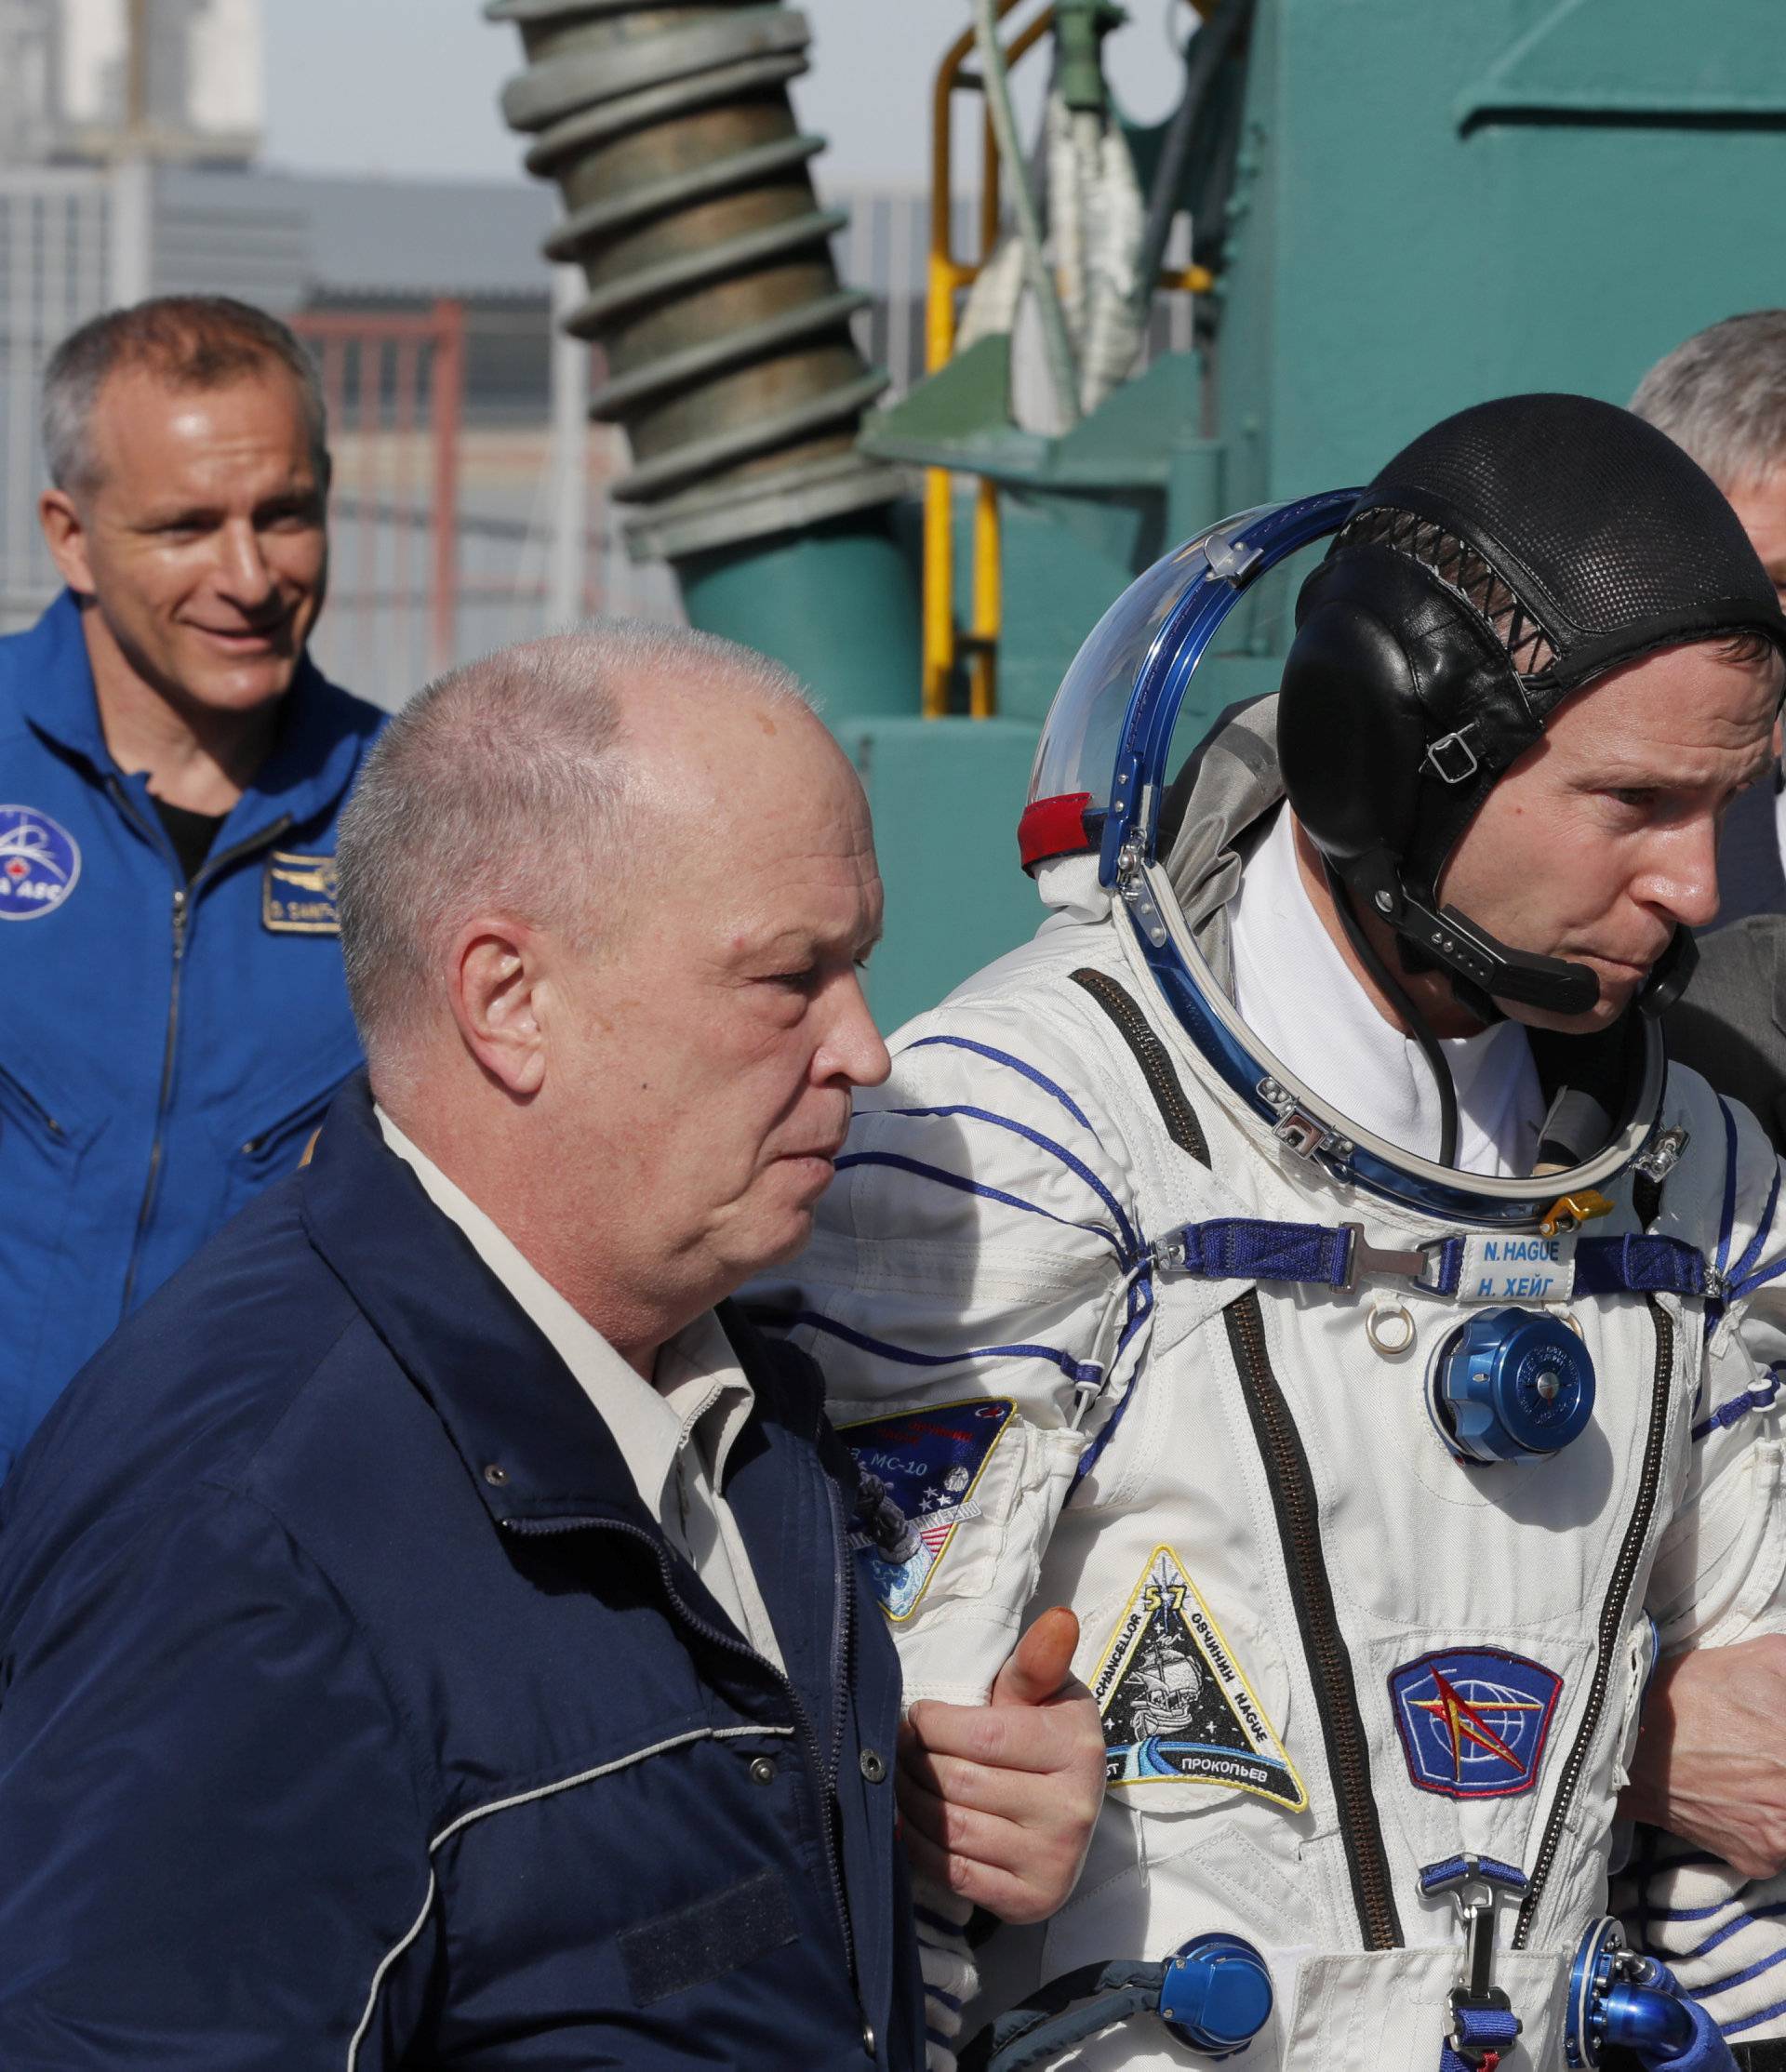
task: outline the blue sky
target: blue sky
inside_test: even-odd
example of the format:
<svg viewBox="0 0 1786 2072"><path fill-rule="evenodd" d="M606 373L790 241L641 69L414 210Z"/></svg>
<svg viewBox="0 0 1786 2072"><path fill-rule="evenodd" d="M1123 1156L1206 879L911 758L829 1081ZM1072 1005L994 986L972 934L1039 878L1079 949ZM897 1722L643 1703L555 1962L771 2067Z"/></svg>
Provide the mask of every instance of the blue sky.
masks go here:
<svg viewBox="0 0 1786 2072"><path fill-rule="evenodd" d="M489 178L518 177L519 148L497 112L496 95L519 63L519 40L512 27L484 22L477 0L268 0L264 12L267 54L268 158L282 166L352 173ZM814 70L794 88L801 119L833 139L822 167L835 178L920 183L925 177L928 87L940 52L970 18L967 0L800 0L815 32ZM1158 118L1172 99L1178 69L1166 43L1167 23L1185 25L1192 18L1182 0L1134 0L1133 20L1109 44L1110 69L1126 105L1137 115Z"/></svg>

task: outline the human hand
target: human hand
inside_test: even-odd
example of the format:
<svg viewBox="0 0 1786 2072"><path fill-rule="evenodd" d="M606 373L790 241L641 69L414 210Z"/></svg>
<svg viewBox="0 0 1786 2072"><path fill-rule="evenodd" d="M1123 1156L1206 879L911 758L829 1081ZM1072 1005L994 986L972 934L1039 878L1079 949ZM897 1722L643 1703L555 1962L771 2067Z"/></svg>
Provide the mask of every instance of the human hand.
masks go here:
<svg viewBox="0 0 1786 2072"><path fill-rule="evenodd" d="M901 1730L897 1783L907 1849L915 1870L1009 1923L1045 1920L1065 1902L1076 1881L1104 1796L1104 1745L1100 1720L1088 1690L1069 1674L1079 1626L1072 1611L1060 1606L1044 1613L1019 1642L993 1683L989 1705L975 1707L920 1700Z"/></svg>
<svg viewBox="0 0 1786 2072"><path fill-rule="evenodd" d="M1747 1879L1769 1878L1786 1866L1786 1744L1781 1743L1780 1721L1786 1715L1786 1637L1767 1637L1692 1652L1660 1664L1646 1701L1632 1777L1619 1803L1621 1815L1660 1827L1713 1853Z"/></svg>

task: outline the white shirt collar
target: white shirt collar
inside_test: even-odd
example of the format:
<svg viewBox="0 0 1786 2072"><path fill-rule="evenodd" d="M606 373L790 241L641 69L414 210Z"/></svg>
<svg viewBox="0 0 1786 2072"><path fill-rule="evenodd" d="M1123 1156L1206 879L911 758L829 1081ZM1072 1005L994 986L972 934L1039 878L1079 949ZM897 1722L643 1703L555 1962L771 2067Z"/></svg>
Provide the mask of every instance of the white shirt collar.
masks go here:
<svg viewBox="0 0 1786 2072"><path fill-rule="evenodd" d="M411 1166L430 1201L461 1230L482 1260L552 1346L606 1423L633 1476L642 1501L655 1518L663 1515L665 1488L679 1451L709 1411L726 1399L712 1451L715 1485L723 1480L725 1454L752 1408L753 1393L715 1313L709 1309L664 1345L656 1361L656 1387L646 1381L530 1262L495 1223L375 1105L375 1111L386 1146Z"/></svg>

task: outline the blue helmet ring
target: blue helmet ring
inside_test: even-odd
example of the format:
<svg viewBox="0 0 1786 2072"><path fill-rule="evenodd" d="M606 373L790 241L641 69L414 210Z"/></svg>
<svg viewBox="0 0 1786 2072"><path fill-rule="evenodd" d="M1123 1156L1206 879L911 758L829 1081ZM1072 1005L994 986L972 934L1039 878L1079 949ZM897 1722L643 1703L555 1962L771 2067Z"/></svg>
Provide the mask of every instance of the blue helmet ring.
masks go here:
<svg viewBox="0 0 1786 2072"><path fill-rule="evenodd" d="M1362 492L1341 489L1241 512L1182 543L1134 581L1100 618L1066 673L1043 731L1019 840L1025 868L1038 870L1068 856L1096 856L1099 883L1112 896L1118 927L1126 925L1171 1018L1243 1106L1300 1160L1312 1160L1337 1180L1446 1222L1501 1228L1530 1227L1565 1193L1608 1186L1650 1147L1659 1126L1663 1083L1662 1043L1651 1029L1609 1141L1587 1162L1544 1178L1475 1175L1392 1144L1335 1109L1269 1052L1245 1023L1207 963L1181 911L1160 851L1162 804L1168 788L1174 733L1195 671L1208 654L1224 621L1259 579L1302 550L1341 530Z"/></svg>

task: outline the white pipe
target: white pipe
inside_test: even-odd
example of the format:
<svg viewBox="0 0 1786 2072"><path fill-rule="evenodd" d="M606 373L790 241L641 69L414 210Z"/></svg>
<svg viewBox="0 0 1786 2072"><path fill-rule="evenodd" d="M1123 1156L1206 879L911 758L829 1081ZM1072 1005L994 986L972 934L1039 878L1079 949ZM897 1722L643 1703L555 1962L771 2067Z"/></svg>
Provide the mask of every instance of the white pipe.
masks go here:
<svg viewBox="0 0 1786 2072"><path fill-rule="evenodd" d="M1003 48L996 32L996 0L975 0L975 35L986 100L1005 179L1009 190L1029 286L1038 312L1049 380L1063 430L1079 420L1076 375L1063 312L1045 255L1039 216L1017 132Z"/></svg>
<svg viewBox="0 0 1786 2072"><path fill-rule="evenodd" d="M119 161L112 173L109 264L107 287L109 303L115 308L140 302L153 294L153 176L148 158L134 154Z"/></svg>
<svg viewBox="0 0 1786 2072"><path fill-rule="evenodd" d="M546 620L550 629L565 629L584 618L589 510L589 346L564 331L563 320L588 293L581 270L570 264L553 268L551 362L550 543L546 585Z"/></svg>

